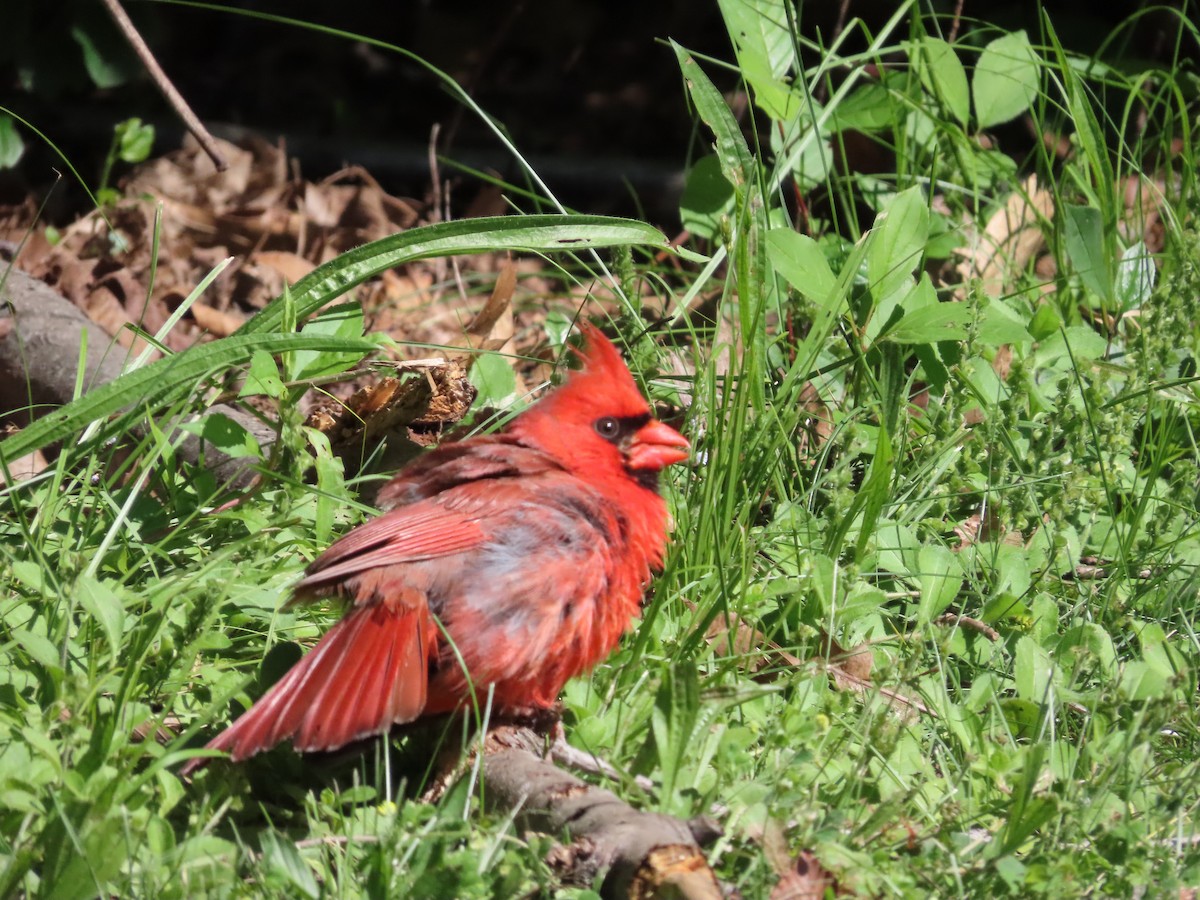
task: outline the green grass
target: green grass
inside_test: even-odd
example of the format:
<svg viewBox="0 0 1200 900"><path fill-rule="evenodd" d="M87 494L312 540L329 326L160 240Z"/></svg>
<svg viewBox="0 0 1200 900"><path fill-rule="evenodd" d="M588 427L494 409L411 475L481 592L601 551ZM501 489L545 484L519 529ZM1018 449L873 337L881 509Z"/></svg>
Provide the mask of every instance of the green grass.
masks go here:
<svg viewBox="0 0 1200 900"><path fill-rule="evenodd" d="M656 399L683 401L698 464L667 479L676 537L641 624L604 667L565 690L567 736L632 776L614 787L630 804L686 817L718 810L726 834L708 853L721 878L750 897L769 894L781 854L809 849L852 890L878 896L1167 896L1200 881L1196 688L1200 562L1196 299L1200 291L1194 71L1109 65L1064 51L1050 20L1027 40L967 22L952 47L936 37L948 23L904 9L878 34L851 27L835 47L812 47L793 37L782 8L763 0L759 17L725 6L760 127L749 142L710 77L727 89L732 72L677 48L686 89L702 126L684 211L693 235L683 275L618 253L613 266L623 298L617 321ZM312 762L281 750L238 767L210 766L189 787L172 774L187 750L253 700L331 620L332 610L282 610L289 586L308 560L362 515L334 460L294 422L292 375L312 375L317 344L335 369L358 337L328 325L289 345L293 324L322 286L372 269L368 252L278 303L259 332L188 358L189 384L142 378L162 411L202 410L209 396L193 379L247 365L281 410L282 437L263 490L220 513L221 485L174 462L175 432L151 431L118 458L107 439L144 414L137 410L66 445L45 476L3 491L0 645L0 896L595 896L589 889L561 890L544 861L549 838L523 839L461 787L433 806L414 801L429 762L419 746ZM1015 272L994 295L953 273L952 256L1035 172L1056 213L1037 222L1054 268ZM1036 132L1070 138L1065 159L1038 144L1021 160L984 147L977 136L1027 113ZM867 176L840 168L823 148L847 149L852 131L888 154L893 171ZM838 690L828 641L871 653L871 690ZM123 405L87 406L87 398L20 445L64 438ZM695 378L657 377L668 330L694 350ZM590 279L596 260L557 256L563 279ZM1166 233L1152 261L1140 236L1152 210ZM712 631L754 628L754 646L715 643ZM1146 202L1126 208L1124 180L1145 176ZM310 440L317 450L318 484L304 482ZM959 533L973 515L987 527L971 542ZM828 440L813 439L815 415L828 417ZM684 314L703 295L712 317ZM642 338L652 308L667 316ZM855 35L869 50L843 56ZM531 247L530 233L503 238Z"/></svg>

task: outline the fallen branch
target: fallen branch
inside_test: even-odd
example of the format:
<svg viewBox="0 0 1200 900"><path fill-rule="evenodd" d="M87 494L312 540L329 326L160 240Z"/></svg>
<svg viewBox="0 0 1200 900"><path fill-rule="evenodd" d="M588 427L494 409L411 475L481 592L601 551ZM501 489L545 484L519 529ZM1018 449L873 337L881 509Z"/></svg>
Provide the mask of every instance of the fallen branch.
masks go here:
<svg viewBox="0 0 1200 900"><path fill-rule="evenodd" d="M609 791L590 785L558 768L541 754L545 739L528 727L502 726L489 732L484 751L485 802L491 809L518 810L516 820L522 831L568 836L570 843L552 852L548 861L566 883L590 886L603 875L601 893L604 898L646 900L669 897L684 900L721 900L723 893L701 850L701 843L713 840L720 833L707 818L688 823L668 815L637 811Z"/></svg>
<svg viewBox="0 0 1200 900"><path fill-rule="evenodd" d="M103 0L104 5L122 33L140 59L158 88L212 161L217 171L223 171L229 166L215 140L167 76L163 70L118 0Z"/></svg>
<svg viewBox="0 0 1200 900"><path fill-rule="evenodd" d="M12 267L0 288L0 414L27 425L37 408L61 406L73 400L82 341L86 334L87 348L83 386L85 392L120 377L128 351L86 317L84 313L48 285ZM233 458L189 433L175 452L190 463L205 465L219 481L244 489L257 476L248 458ZM260 420L236 407L221 404L210 407L206 412L223 414L247 429L267 455L276 438L275 432Z"/></svg>

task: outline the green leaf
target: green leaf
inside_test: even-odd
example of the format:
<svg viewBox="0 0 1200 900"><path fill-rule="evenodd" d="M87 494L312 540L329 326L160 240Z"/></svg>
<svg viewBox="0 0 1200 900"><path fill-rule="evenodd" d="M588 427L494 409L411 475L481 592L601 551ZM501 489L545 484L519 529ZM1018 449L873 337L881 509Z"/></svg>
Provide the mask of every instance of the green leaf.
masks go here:
<svg viewBox="0 0 1200 900"><path fill-rule="evenodd" d="M1014 680L1018 697L1031 703L1044 704L1049 698L1049 689L1054 679L1055 665L1048 652L1037 643L1033 638L1025 635L1017 643L1014 660Z"/></svg>
<svg viewBox="0 0 1200 900"><path fill-rule="evenodd" d="M903 344L930 344L942 341L957 341L965 339L967 335L966 325L970 322L973 313L964 303L940 302L936 305L924 307L904 314L895 325L882 336L882 340Z"/></svg>
<svg viewBox="0 0 1200 900"><path fill-rule="evenodd" d="M741 75L751 87L756 104L777 122L794 121L801 100L783 79L794 62L795 52L784 0L719 0L719 5L736 54Z"/></svg>
<svg viewBox="0 0 1200 900"><path fill-rule="evenodd" d="M265 396L275 399L280 399L287 395L287 390L280 377L277 363L271 354L262 350L257 350L252 353L249 368L239 398L254 396Z"/></svg>
<svg viewBox="0 0 1200 900"><path fill-rule="evenodd" d="M976 64L972 81L972 87L977 125L982 130L1010 120L1026 111L1037 94L1039 77L1039 59L1029 42L1026 32L1022 30L993 40L985 47Z"/></svg>
<svg viewBox="0 0 1200 900"><path fill-rule="evenodd" d="M410 229L351 250L320 266L290 287L289 292L297 320L302 320L351 289L386 270L421 258L506 251L519 252L578 252L614 246L645 245L666 248L668 243L660 231L640 221L601 216L552 215L484 217L458 220ZM237 330L236 337L278 330L285 316L285 303L282 294Z"/></svg>
<svg viewBox="0 0 1200 900"><path fill-rule="evenodd" d="M187 423L181 426L184 430L197 435L204 441L233 458L262 457L261 449L253 436L243 426L222 413L210 413L197 422Z"/></svg>
<svg viewBox="0 0 1200 900"><path fill-rule="evenodd" d="M1029 325L1029 331L1035 341L1042 341L1059 332L1063 324L1061 317L1057 309L1053 303L1040 303Z"/></svg>
<svg viewBox="0 0 1200 900"><path fill-rule="evenodd" d="M125 614L123 601L110 585L92 576L85 573L75 581L75 595L83 609L100 625L114 658L120 653L125 626Z"/></svg>
<svg viewBox="0 0 1200 900"><path fill-rule="evenodd" d="M131 118L115 126L118 157L124 162L134 164L143 162L149 157L155 137L155 130L152 124L143 124L139 118Z"/></svg>
<svg viewBox="0 0 1200 900"><path fill-rule="evenodd" d="M357 363L363 355L355 353L336 353L302 350L288 355L287 381L302 381L341 373ZM362 308L357 302L338 305L324 310L304 326L301 333L308 335L324 335L347 339L362 338L364 329Z"/></svg>
<svg viewBox="0 0 1200 900"><path fill-rule="evenodd" d="M128 80L131 74L131 68L125 47L115 40L116 36L109 33L107 24L96 31L94 26L85 27L81 24L76 24L70 29L71 36L81 48L85 67L90 78L97 87L104 89L120 86Z"/></svg>
<svg viewBox="0 0 1200 900"><path fill-rule="evenodd" d="M18 163L24 152L25 146L12 118L6 114L0 113L0 169L12 168Z"/></svg>
<svg viewBox="0 0 1200 900"><path fill-rule="evenodd" d="M823 306L831 299L837 286L837 280L817 242L810 237L798 233L788 227L780 227L769 230L766 239L768 260L776 272L794 288L811 301Z"/></svg>
<svg viewBox="0 0 1200 900"><path fill-rule="evenodd" d="M1120 693L1130 700L1143 701L1161 698L1170 693L1171 681L1168 675L1159 668L1144 661L1137 660L1126 663L1122 669L1119 685Z"/></svg>
<svg viewBox="0 0 1200 900"><path fill-rule="evenodd" d="M991 299L983 309L978 326L977 337L980 343L986 346L993 346L1032 341L1033 337L1019 316L1002 301L997 299Z"/></svg>
<svg viewBox="0 0 1200 900"><path fill-rule="evenodd" d="M680 203L682 226L696 236L710 240L720 236L722 220L732 215L735 209L735 194L733 186L722 174L720 162L715 155L707 155L698 160L688 173Z"/></svg>
<svg viewBox="0 0 1200 900"><path fill-rule="evenodd" d="M789 24L785 0L718 0L718 5L737 54L739 67L744 73L749 68L764 72L778 79L786 74L794 62L795 51Z"/></svg>
<svg viewBox="0 0 1200 900"><path fill-rule="evenodd" d="M965 125L970 112L970 95L966 73L952 46L939 38L925 37L917 45L918 72L925 90L940 100L959 123Z"/></svg>
<svg viewBox="0 0 1200 900"><path fill-rule="evenodd" d="M868 278L871 294L878 302L900 290L911 277L920 260L928 235L929 215L925 199L920 189L914 186L890 198L874 221L867 253Z"/></svg>
<svg viewBox="0 0 1200 900"><path fill-rule="evenodd" d="M1064 235L1067 254L1086 287L1103 301L1111 303L1113 299L1113 281L1106 254L1106 244L1103 233L1102 217L1099 210L1089 206L1067 205L1063 207L1064 219Z"/></svg>
<svg viewBox="0 0 1200 900"><path fill-rule="evenodd" d="M713 133L716 140L715 147L723 175L734 187L736 192L744 193L753 179L756 166L739 125L722 96L688 51L673 41L671 45L674 50L693 103L701 119Z"/></svg>
<svg viewBox="0 0 1200 900"><path fill-rule="evenodd" d="M862 85L849 94L843 102L834 108L831 121L836 131L855 130L873 132L892 128L902 113L893 94L884 84L873 82Z"/></svg>
<svg viewBox="0 0 1200 900"><path fill-rule="evenodd" d="M1155 286L1157 271L1153 258L1144 242L1138 240L1124 251L1118 263L1115 287L1115 294L1123 312L1138 309L1148 300Z"/></svg>
<svg viewBox="0 0 1200 900"><path fill-rule="evenodd" d="M691 742L699 709L699 677L694 664L688 661L677 661L667 671L657 695L651 718L651 727L662 776L662 792L664 797L673 797L675 790L677 777L692 747Z"/></svg>
<svg viewBox="0 0 1200 900"><path fill-rule="evenodd" d="M468 378L478 391L473 407L500 407L508 405L514 396L516 389L516 378L510 357L492 352L487 352L477 356L469 371Z"/></svg>
<svg viewBox="0 0 1200 900"><path fill-rule="evenodd" d="M862 517L855 549L856 558L863 559L873 535L880 515L889 498L894 470L895 453L889 434L885 428L879 428L872 458L867 474L850 510L835 536L836 541L840 543L861 508Z"/></svg>
<svg viewBox="0 0 1200 900"><path fill-rule="evenodd" d="M45 635L22 628L14 628L11 632L11 637L15 642L33 661L42 665L50 672L61 672L62 660L60 651Z"/></svg>
<svg viewBox="0 0 1200 900"><path fill-rule="evenodd" d="M926 625L943 612L956 599L962 584L963 575L961 567L954 553L946 547L935 545L923 545L918 554L920 596L918 604L918 623L922 626Z"/></svg>

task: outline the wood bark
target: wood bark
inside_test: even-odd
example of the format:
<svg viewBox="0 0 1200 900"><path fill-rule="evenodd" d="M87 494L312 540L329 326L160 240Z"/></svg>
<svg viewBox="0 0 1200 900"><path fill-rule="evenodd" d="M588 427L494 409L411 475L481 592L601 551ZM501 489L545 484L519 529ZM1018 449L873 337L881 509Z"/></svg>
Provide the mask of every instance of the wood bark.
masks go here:
<svg viewBox="0 0 1200 900"><path fill-rule="evenodd" d="M602 878L601 895L612 900L663 898L686 900L720 900L724 895L700 848L720 832L707 818L686 822L668 815L635 810L610 791L589 784L557 767L543 756L544 737L527 727L501 726L488 734L484 760L484 800L492 809L518 810L516 820L522 830L567 837L570 841L552 853L549 862L566 882L587 886Z"/></svg>
<svg viewBox="0 0 1200 900"><path fill-rule="evenodd" d="M9 268L0 291L0 416L25 426L44 408L65 405L74 395L83 338L86 334L87 348L83 386L85 392L120 377L129 352L90 320L79 309L46 284L17 269ZM193 435L187 435L176 453L193 464L203 464L219 481L245 489L255 477L252 459L231 457ZM267 455L276 437L274 430L252 415L226 404L211 406L209 413L222 413L249 430Z"/></svg>

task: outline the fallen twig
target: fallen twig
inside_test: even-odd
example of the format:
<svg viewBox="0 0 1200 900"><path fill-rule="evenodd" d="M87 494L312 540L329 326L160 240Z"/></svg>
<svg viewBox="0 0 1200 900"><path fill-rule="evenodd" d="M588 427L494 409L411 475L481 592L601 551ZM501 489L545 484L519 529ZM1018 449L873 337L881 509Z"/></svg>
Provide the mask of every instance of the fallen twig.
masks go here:
<svg viewBox="0 0 1200 900"><path fill-rule="evenodd" d="M157 61L118 0L103 0L104 5L166 99L183 121L189 132L195 137L218 171L224 171L228 165L215 140L169 79Z"/></svg>
<svg viewBox="0 0 1200 900"><path fill-rule="evenodd" d="M699 846L719 833L706 818L689 823L670 816L635 810L609 791L591 785L560 769L542 755L544 738L528 727L500 726L487 735L484 752L485 799L490 807L518 811L516 821L523 830L570 837L570 843L554 851L548 860L565 882L590 886L602 875L601 894L607 898L679 898L683 900L718 900L724 895Z"/></svg>

